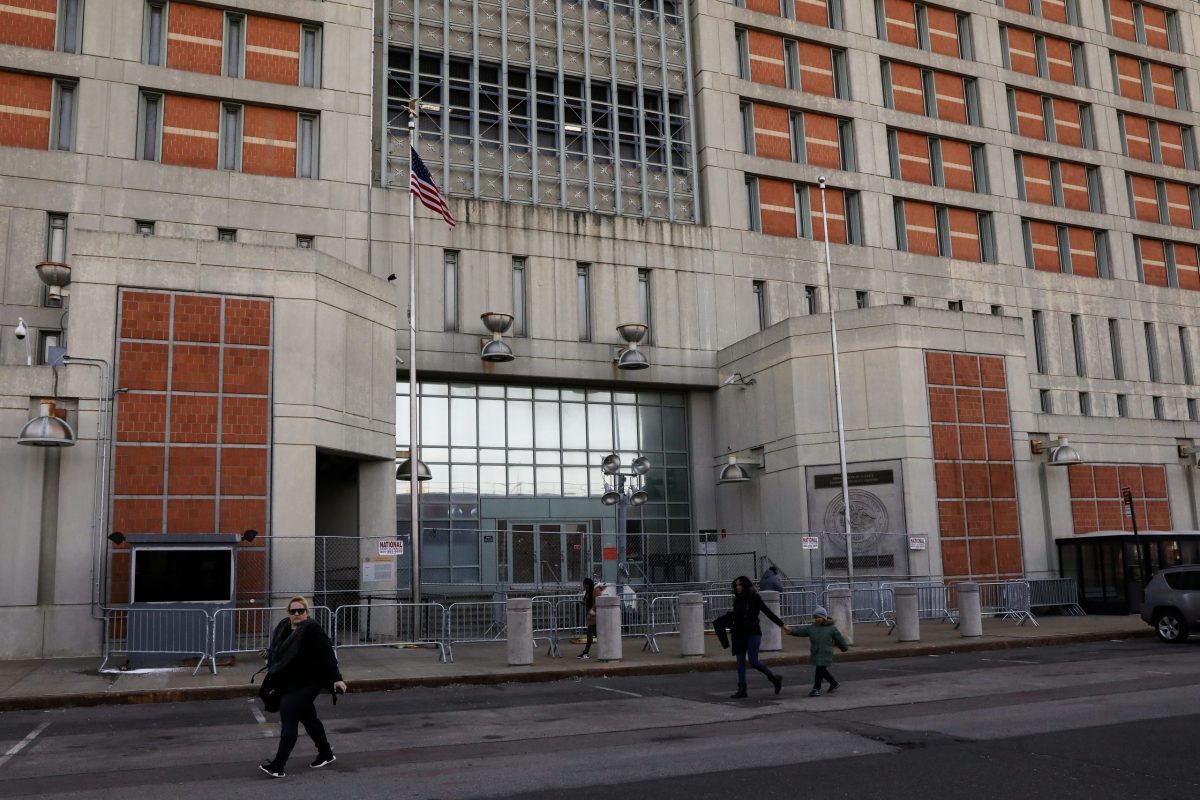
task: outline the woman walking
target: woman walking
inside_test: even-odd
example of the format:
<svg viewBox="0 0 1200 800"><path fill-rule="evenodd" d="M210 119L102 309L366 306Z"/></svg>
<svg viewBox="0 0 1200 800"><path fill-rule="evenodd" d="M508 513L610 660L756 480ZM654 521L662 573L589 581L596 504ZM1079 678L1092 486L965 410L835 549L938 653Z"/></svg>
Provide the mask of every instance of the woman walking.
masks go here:
<svg viewBox="0 0 1200 800"><path fill-rule="evenodd" d="M603 591L603 584L597 587L592 578L586 578L582 581L583 591L581 602L585 609L586 639L585 649L577 658L582 659L590 659L590 649L596 637L597 627L597 614L595 604L596 599Z"/></svg>
<svg viewBox="0 0 1200 800"><path fill-rule="evenodd" d="M281 731L277 753L273 759L260 764L259 769L272 778L285 778L285 766L298 737L298 727L301 723L317 748L317 758L308 766L320 769L336 760L313 703L323 690L328 690L335 695L346 690L330 640L320 626L309 617L310 608L306 598L295 596L287 604L288 617L275 626L267 656L267 681L278 694Z"/></svg>
<svg viewBox="0 0 1200 800"><path fill-rule="evenodd" d="M758 614L763 613L775 624L781 628L786 628L781 619L768 608L754 589L751 580L743 575L733 581L733 610L713 622L722 645L726 646L725 629L731 630L732 651L737 660L738 680L738 690L730 699L747 698L746 662L765 675L772 683L776 694L781 691L782 679L758 660L762 634Z"/></svg>

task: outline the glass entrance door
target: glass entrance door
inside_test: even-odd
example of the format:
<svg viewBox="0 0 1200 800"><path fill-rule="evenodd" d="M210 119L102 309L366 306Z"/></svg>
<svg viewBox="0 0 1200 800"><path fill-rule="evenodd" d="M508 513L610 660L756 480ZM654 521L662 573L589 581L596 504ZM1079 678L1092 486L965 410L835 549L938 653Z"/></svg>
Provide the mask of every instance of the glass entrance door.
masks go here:
<svg viewBox="0 0 1200 800"><path fill-rule="evenodd" d="M592 525L588 522L560 522L515 522L510 524L507 551L501 555L511 567L512 584L531 584L541 587L577 586L583 578L591 574L592 566L591 559L596 548L589 546Z"/></svg>

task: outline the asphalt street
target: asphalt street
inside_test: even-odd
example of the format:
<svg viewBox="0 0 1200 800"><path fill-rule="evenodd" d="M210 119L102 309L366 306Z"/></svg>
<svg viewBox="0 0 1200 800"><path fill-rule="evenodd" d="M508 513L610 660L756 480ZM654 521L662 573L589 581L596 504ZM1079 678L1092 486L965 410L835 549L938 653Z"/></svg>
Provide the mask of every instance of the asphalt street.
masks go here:
<svg viewBox="0 0 1200 800"><path fill-rule="evenodd" d="M278 723L249 700L16 712L0 715L0 797L69 798L365 798L418 798L422 800L648 798L909 798L1193 799L1200 796L1195 734L1200 730L1200 639L1177 647L1139 640L835 664L841 692L809 699L810 667L786 668L784 692L776 697L763 677L752 675L750 700L728 700L736 680L730 672L428 689L348 695L334 708L326 696L318 703L339 760L320 772L307 768L313 749L303 733L284 780L269 780L255 769L274 749Z"/></svg>

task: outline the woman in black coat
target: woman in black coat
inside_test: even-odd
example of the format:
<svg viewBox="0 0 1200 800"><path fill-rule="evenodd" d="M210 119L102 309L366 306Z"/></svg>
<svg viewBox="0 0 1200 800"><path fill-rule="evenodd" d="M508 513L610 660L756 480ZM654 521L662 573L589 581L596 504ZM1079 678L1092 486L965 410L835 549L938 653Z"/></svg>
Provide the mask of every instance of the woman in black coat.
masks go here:
<svg viewBox="0 0 1200 800"><path fill-rule="evenodd" d="M300 595L288 601L288 618L280 621L273 632L267 656L267 677L264 681L278 692L281 727L280 740L275 758L260 764L259 769L272 778L285 778L285 766L298 737L298 727L301 723L318 749L317 758L308 766L319 769L336 761L321 721L317 716L314 701L324 689L336 694L346 690L330 640L318 624L310 619L308 601Z"/></svg>
<svg viewBox="0 0 1200 800"><path fill-rule="evenodd" d="M772 682L776 695L781 691L782 678L774 673L759 660L759 651L762 635L759 619L760 612L764 614L776 625L786 628L781 619L768 609L754 588L750 578L740 576L733 581L733 610L714 621L718 636L725 643L724 630L729 629L732 640L732 650L737 659L738 681L738 691L730 697L736 699L747 697L746 662L765 675Z"/></svg>

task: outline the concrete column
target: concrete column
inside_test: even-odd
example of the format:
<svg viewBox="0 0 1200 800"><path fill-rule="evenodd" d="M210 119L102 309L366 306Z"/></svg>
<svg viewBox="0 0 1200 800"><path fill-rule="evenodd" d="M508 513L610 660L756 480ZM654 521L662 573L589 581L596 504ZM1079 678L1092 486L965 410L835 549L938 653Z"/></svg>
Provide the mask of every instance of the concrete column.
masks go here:
<svg viewBox="0 0 1200 800"><path fill-rule="evenodd" d="M765 652L776 652L782 650L782 630L768 619L762 619L761 624L763 632L760 651ZM780 593L773 590L766 590L759 593L767 608L778 616L780 611Z"/></svg>
<svg viewBox="0 0 1200 800"><path fill-rule="evenodd" d="M896 585L893 590L895 601L897 629L897 637L899 642L911 642L920 641L920 632L917 596L917 588L913 586Z"/></svg>
<svg viewBox="0 0 1200 800"><path fill-rule="evenodd" d="M507 662L509 666L527 666L533 663L534 646L532 631L532 600L528 598L508 598L506 605L507 633Z"/></svg>
<svg viewBox="0 0 1200 800"><path fill-rule="evenodd" d="M828 591L826 596L827 608L836 625L850 646L854 644L852 591L848 589L837 589Z"/></svg>
<svg viewBox="0 0 1200 800"><path fill-rule="evenodd" d="M959 629L963 637L982 637L981 606L980 602L979 585L974 582L958 583L956 588L958 600L959 614Z"/></svg>
<svg viewBox="0 0 1200 800"><path fill-rule="evenodd" d="M703 656L705 651L705 637L703 605L702 595L698 593L685 593L678 596L678 618L680 634L681 652L681 657L696 657Z"/></svg>
<svg viewBox="0 0 1200 800"><path fill-rule="evenodd" d="M620 661L622 657L621 616L621 601L619 597L604 595L596 599L598 656L599 661Z"/></svg>

